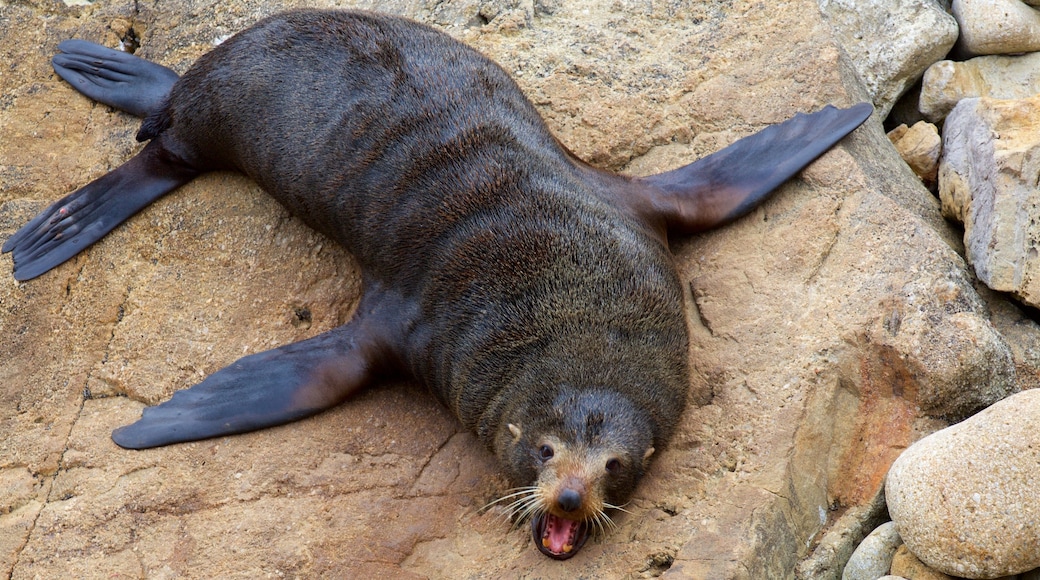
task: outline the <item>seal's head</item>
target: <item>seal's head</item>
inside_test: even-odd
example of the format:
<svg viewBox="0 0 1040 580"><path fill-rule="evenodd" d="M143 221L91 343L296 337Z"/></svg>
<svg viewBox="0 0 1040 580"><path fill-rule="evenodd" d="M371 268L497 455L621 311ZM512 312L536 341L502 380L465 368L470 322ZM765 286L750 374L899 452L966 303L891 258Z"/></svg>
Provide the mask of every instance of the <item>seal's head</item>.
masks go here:
<svg viewBox="0 0 1040 580"><path fill-rule="evenodd" d="M508 468L514 481L534 484L516 490L502 500L512 500L508 512L521 518L529 517L535 544L545 555L557 559L569 559L581 548L592 531L614 526L606 510L618 509L626 502L638 483L653 452L653 426L651 418L622 394L606 388L582 390L561 386L551 403L551 412L525 416L540 418L536 423L507 422L508 435L499 447L500 457L507 458Z"/></svg>

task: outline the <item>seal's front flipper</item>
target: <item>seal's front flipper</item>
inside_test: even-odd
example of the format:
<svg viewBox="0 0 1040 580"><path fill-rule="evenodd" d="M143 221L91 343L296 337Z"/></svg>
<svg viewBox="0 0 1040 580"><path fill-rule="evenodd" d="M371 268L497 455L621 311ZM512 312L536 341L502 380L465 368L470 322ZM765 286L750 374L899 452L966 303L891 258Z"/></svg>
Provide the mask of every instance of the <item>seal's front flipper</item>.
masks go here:
<svg viewBox="0 0 1040 580"><path fill-rule="evenodd" d="M830 106L811 114L799 114L780 124L768 127L692 164L661 174L635 179L631 182L637 187L636 198L631 200L633 209L651 224L663 219L669 233L687 234L720 226L744 215L765 199L768 194L822 154L865 121L874 109L869 103L861 103L847 109L840 109Z"/></svg>
<svg viewBox="0 0 1040 580"><path fill-rule="evenodd" d="M350 323L310 339L245 357L211 375L195 386L175 393L171 399L157 406L144 409L140 421L114 430L112 439L123 448L141 449L246 432L283 424L307 417L338 404L367 385L376 374L384 370L391 357L381 342L362 330L363 322L356 319Z"/></svg>
<svg viewBox="0 0 1040 580"><path fill-rule="evenodd" d="M138 154L121 166L53 204L21 228L4 243L0 251L13 253L15 279L21 281L32 279L56 267L80 252L157 198L194 178L199 172L174 159L162 146L159 141L152 141Z"/></svg>
<svg viewBox="0 0 1040 580"><path fill-rule="evenodd" d="M170 69L124 52L112 49L87 41L74 39L60 43L58 48L61 52L52 57L52 65L56 73L80 92L94 100L144 118L161 105L173 84L178 80L178 75Z"/></svg>

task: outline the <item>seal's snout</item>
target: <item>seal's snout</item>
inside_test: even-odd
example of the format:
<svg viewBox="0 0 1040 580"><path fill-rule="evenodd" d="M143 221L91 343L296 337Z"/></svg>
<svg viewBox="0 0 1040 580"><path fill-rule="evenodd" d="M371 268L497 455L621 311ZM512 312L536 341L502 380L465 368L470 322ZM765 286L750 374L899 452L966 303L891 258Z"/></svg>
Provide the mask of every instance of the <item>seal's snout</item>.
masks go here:
<svg viewBox="0 0 1040 580"><path fill-rule="evenodd" d="M559 509L565 512L572 512L578 509L582 506L582 496L580 492L571 488L569 488L562 491L557 498L557 505Z"/></svg>
<svg viewBox="0 0 1040 580"><path fill-rule="evenodd" d="M579 551L590 535L589 516L599 510L589 503L596 503L589 495L586 484L582 477L576 474L561 478L550 496L549 506L546 512L532 518L532 532L535 544L542 553L552 558L560 560L570 558Z"/></svg>

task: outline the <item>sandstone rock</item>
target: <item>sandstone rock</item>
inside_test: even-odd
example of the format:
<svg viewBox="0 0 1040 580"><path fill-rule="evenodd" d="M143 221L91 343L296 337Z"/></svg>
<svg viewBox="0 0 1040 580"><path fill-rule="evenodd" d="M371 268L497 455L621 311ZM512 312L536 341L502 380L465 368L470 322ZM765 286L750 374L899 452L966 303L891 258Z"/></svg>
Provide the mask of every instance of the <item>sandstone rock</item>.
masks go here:
<svg viewBox="0 0 1040 580"><path fill-rule="evenodd" d="M973 55L987 55L1032 52L1040 50L1040 12L1020 0L952 0L952 11L960 28L959 46L967 53Z"/></svg>
<svg viewBox="0 0 1040 580"><path fill-rule="evenodd" d="M903 124L888 133L889 138L902 158L929 188L937 182L938 166L942 143L937 129L935 125L921 121L908 128Z"/></svg>
<svg viewBox="0 0 1040 580"><path fill-rule="evenodd" d="M989 319L996 331L1003 337L1011 352L1016 370L1016 382L1021 390L1040 388L1040 328L1028 309L1024 309L1014 301L1007 299L1005 295L991 290L978 283L977 290L988 306Z"/></svg>
<svg viewBox="0 0 1040 580"><path fill-rule="evenodd" d="M795 578L801 580L840 579L844 569L852 554L867 535L876 528L889 519L882 489L870 503L850 507L828 528L811 554L800 562L795 569Z"/></svg>
<svg viewBox="0 0 1040 580"><path fill-rule="evenodd" d="M902 544L894 522L887 522L870 533L857 548L848 562L842 574L842 580L874 580L888 573L892 565L892 560L897 548Z"/></svg>
<svg viewBox="0 0 1040 580"><path fill-rule="evenodd" d="M951 576L937 571L930 568L921 562L905 545L900 545L893 556L891 570L892 574L904 577L910 580L954 580Z"/></svg>
<svg viewBox="0 0 1040 580"><path fill-rule="evenodd" d="M985 98L963 100L951 113L944 126L944 151L940 165L939 187L944 216L963 222L965 252L979 279L992 289L1011 293L1031 306L1040 306L1040 257L1037 252L1040 247L1040 206L1036 184L1040 176L1040 129L1034 121L1040 113L1040 96L1027 99L1008 101Z"/></svg>
<svg viewBox="0 0 1040 580"><path fill-rule="evenodd" d="M103 576L160 577L666 577L786 578L836 515L873 501L895 454L936 425L926 414L967 414L1014 387L1014 370L954 247L959 245L932 198L898 157L875 119L788 184L767 205L722 231L672 241L678 267L689 288L692 375L690 406L675 439L659 456L613 533L591 543L572 561L550 562L532 549L526 529L511 530L498 511L480 509L506 489L487 452L416 385L386 385L316 418L257 433L134 453L115 448L108 435L152 403L249 353L314 335L349 319L360 289L356 268L344 252L294 220L246 179L226 173L205 176L155 204L79 257L44 277L22 285L5 278L11 258L0 256L0 484L0 522L0 576L18 579ZM391 0L360 5L395 11L442 27L493 57L515 76L561 140L579 155L603 167L643 174L679 165L802 110L863 100L865 93L814 2L687 4L677 17L673 4L590 0L517 2ZM117 45L124 37L141 41L137 53L182 71L217 40L297 1L232 0L213 3L143 0L134 3L96 2L82 9L41 2L0 2L1 45L7 64L0 81L0 240L48 203L125 161L136 149L137 120L81 97L50 73L49 60L59 40L77 36Z"/></svg>
<svg viewBox="0 0 1040 580"><path fill-rule="evenodd" d="M919 104L920 112L933 122L941 122L961 99L975 97L991 97L1001 99L1020 99L1030 97L1040 92L1040 52L1014 56L981 56L962 62L945 60L934 63L925 71Z"/></svg>
<svg viewBox="0 0 1040 580"><path fill-rule="evenodd" d="M819 0L820 7L834 28L836 36L850 56L853 64L878 110L879 118L885 118L898 98L919 79L927 67L947 54L958 38L957 22L933 0L901 0L894 2L883 0Z"/></svg>
<svg viewBox="0 0 1040 580"><path fill-rule="evenodd" d="M1040 504L1035 483L1040 474L1040 444L1035 427L1040 418L1040 390L1030 390L1013 395L963 422L928 436L907 449L893 465L886 484L886 496L891 514L906 545L913 554L931 568L950 575L969 578L988 578L1025 572L1040 566Z"/></svg>

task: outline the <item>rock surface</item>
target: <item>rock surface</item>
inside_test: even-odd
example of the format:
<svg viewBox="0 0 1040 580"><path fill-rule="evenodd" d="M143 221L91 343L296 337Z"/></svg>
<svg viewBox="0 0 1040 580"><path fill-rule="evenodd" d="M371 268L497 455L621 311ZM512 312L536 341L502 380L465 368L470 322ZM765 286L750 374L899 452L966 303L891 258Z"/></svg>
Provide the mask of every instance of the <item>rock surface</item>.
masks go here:
<svg viewBox="0 0 1040 580"><path fill-rule="evenodd" d="M936 183L942 145L941 138L935 125L921 121L908 128L906 125L901 125L888 133L889 138L902 158L909 166L914 173L920 177L926 186L931 187Z"/></svg>
<svg viewBox="0 0 1040 580"><path fill-rule="evenodd" d="M960 62L945 60L934 63L924 73L919 104L920 111L929 120L936 123L942 121L960 100L975 97L990 97L1000 99L1021 99L1031 97L1040 92L1040 52L1014 56L983 56Z"/></svg>
<svg viewBox="0 0 1040 580"><path fill-rule="evenodd" d="M909 580L955 580L950 576L932 569L928 567L913 555L905 545L901 545L895 552L892 559L891 573L895 575L907 578Z"/></svg>
<svg viewBox="0 0 1040 580"><path fill-rule="evenodd" d="M902 543L894 521L883 524L871 532L857 548L845 567L842 576L842 580L874 580L887 574L891 569L893 557L897 549Z"/></svg>
<svg viewBox="0 0 1040 580"><path fill-rule="evenodd" d="M994 290L1011 293L1030 306L1040 306L1040 217L1040 195L1036 187L1040 174L1040 96L1022 100L968 99L958 104L947 119L943 131L944 150L940 166L939 189L944 215L964 224L964 240L966 257L981 281Z"/></svg>
<svg viewBox="0 0 1040 580"><path fill-rule="evenodd" d="M877 527L886 521L890 521L884 499L882 488L870 502L850 507L827 528L810 555L798 563L794 571L795 578L806 579L840 579L843 571L855 550L867 535Z"/></svg>
<svg viewBox="0 0 1040 580"><path fill-rule="evenodd" d="M487 452L415 384L386 385L311 420L251 434L140 452L121 451L109 441L111 429L134 420L142 409L250 352L305 338L349 320L361 288L356 266L341 249L302 226L246 179L232 174L206 175L150 207L79 257L38 280L19 285L9 278L10 257L0 257L0 465L0 575L14 578L107 576L155 577L642 577L785 578L836 516L875 500L893 458L912 441L935 428L934 416L963 417L1016 389L1016 363L989 315L956 250L960 242L940 215L937 203L897 156L875 119L788 184L766 205L727 229L673 242L678 268L688 285L693 373L690 406L675 440L659 456L614 533L588 544L572 561L551 562L532 549L526 529L511 530L499 511L480 509L506 489ZM565 145L596 165L642 174L675 167L802 110L863 100L866 94L812 0L683 4L539 0L535 2L394 0L361 4L419 18L481 49L515 75ZM293 2L249 0L138 2L71 7L49 2L0 3L0 48L7 64L0 78L0 240L57 197L116 167L136 151L137 120L86 100L54 76L48 62L59 41L72 37L141 44L137 54L182 71L220 39ZM1025 319L1019 332L1035 337L1036 325Z"/></svg>
<svg viewBox="0 0 1040 580"><path fill-rule="evenodd" d="M963 422L928 436L907 449L894 463L886 483L886 496L891 514L908 549L926 565L945 574L968 578L992 578L1024 572L1040 567L1040 496L1035 483L1040 476L1040 441L1035 426L1040 419L1040 390L1029 390L1013 395Z"/></svg>
<svg viewBox="0 0 1040 580"><path fill-rule="evenodd" d="M1020 0L952 0L952 12L960 28L959 48L968 55L988 55L1031 52L1040 51L1040 11Z"/></svg>
<svg viewBox="0 0 1040 580"><path fill-rule="evenodd" d="M835 30L836 37L848 53L878 112L878 117L884 119L902 94L921 78L922 73L933 63L945 57L958 38L957 22L933 0L819 0L820 7Z"/></svg>

